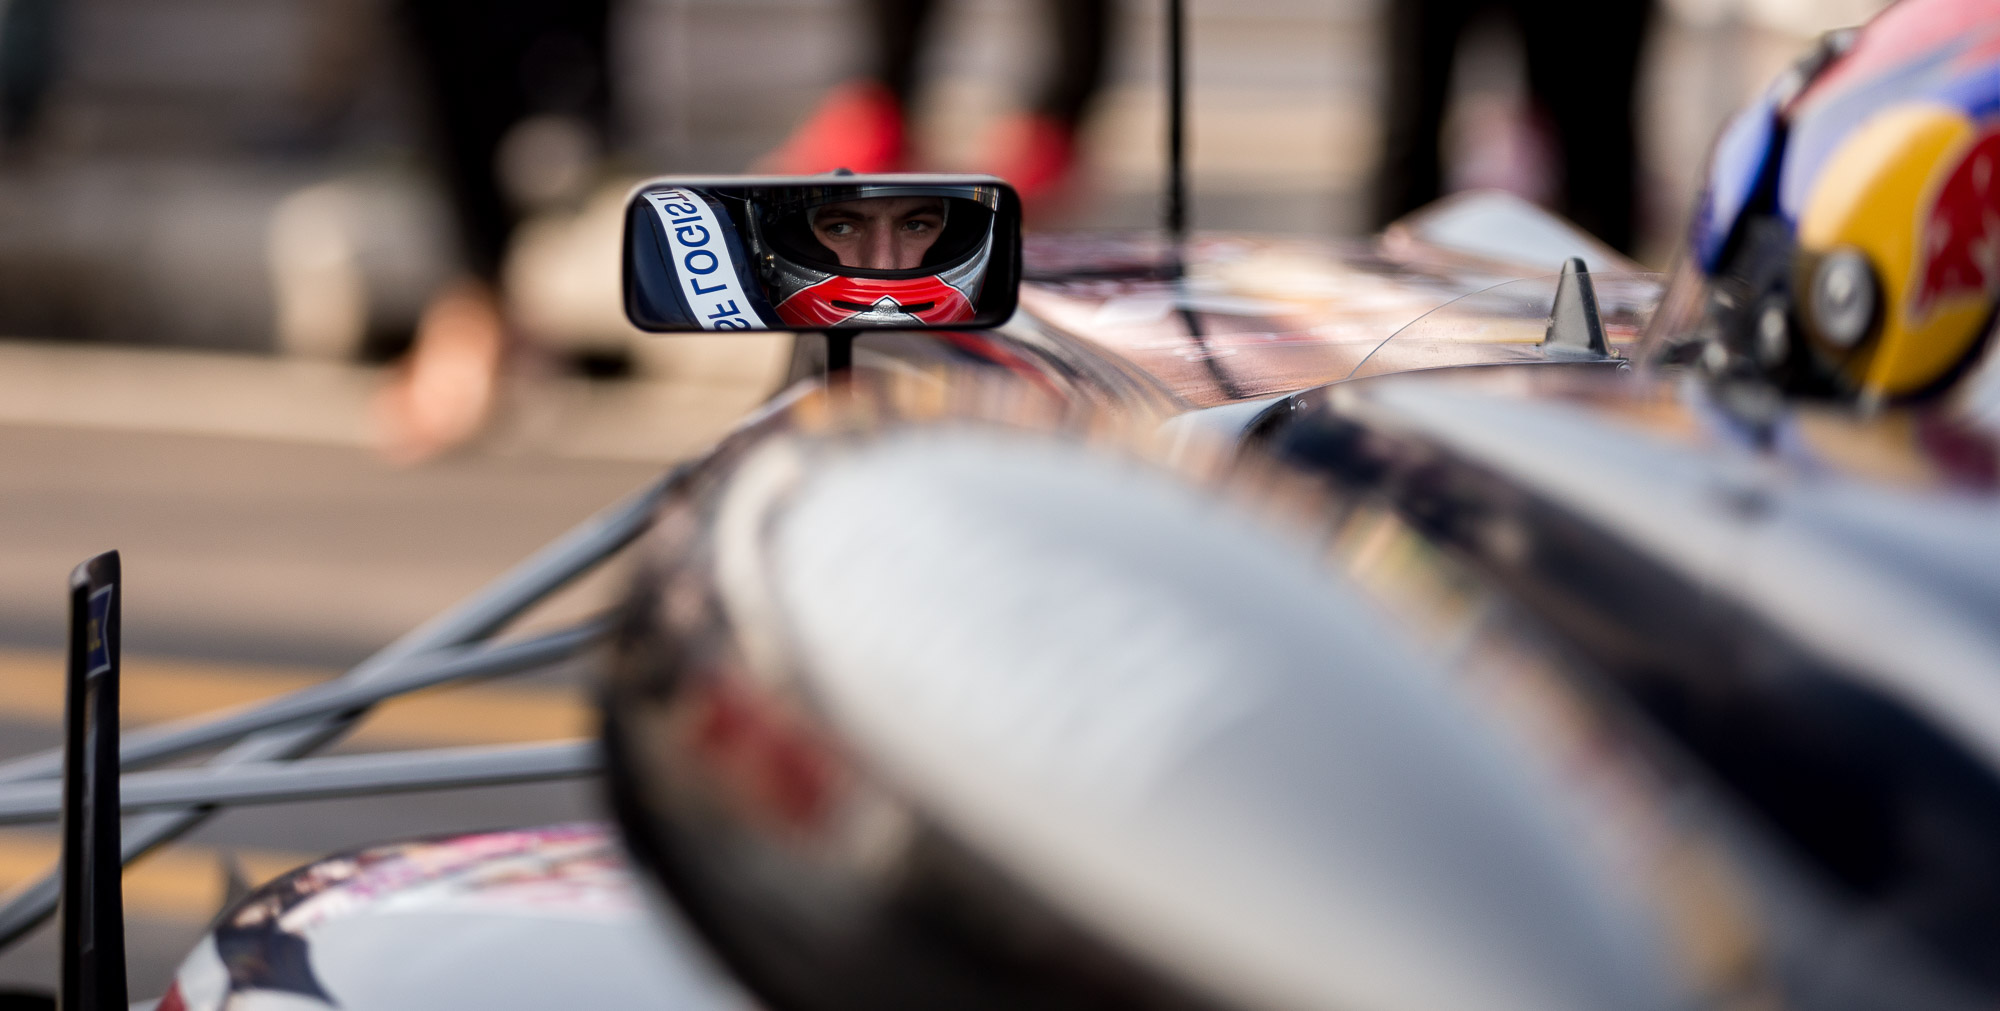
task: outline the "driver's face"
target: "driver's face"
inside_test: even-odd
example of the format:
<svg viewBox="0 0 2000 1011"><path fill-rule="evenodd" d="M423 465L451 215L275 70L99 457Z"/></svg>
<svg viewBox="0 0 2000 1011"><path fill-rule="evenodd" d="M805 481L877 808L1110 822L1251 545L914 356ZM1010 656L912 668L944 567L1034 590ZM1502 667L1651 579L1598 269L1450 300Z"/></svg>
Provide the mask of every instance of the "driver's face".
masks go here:
<svg viewBox="0 0 2000 1011"><path fill-rule="evenodd" d="M944 203L941 197L872 197L829 204L817 209L812 218L813 235L835 255L842 266L867 269L900 270L916 268L937 239L944 222Z"/></svg>

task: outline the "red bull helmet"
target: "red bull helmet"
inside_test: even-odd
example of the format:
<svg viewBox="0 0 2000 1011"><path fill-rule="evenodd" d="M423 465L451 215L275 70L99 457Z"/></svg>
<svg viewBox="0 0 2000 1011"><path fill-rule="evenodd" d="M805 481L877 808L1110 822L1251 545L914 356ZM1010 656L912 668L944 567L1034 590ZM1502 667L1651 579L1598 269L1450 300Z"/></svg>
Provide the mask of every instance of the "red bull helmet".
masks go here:
<svg viewBox="0 0 2000 1011"><path fill-rule="evenodd" d="M1693 361L1714 373L1760 376L1793 393L1890 399L1918 398L1947 388L1966 371L1986 344L2000 299L2000 66L2000 0L1904 0L1862 27L1832 33L1726 127L1716 144L1691 226L1689 249L1652 328L1652 346L1667 360Z"/></svg>
<svg viewBox="0 0 2000 1011"><path fill-rule="evenodd" d="M896 326L951 324L975 318L981 286L991 262L1000 189L991 185L911 184L831 185L804 190L795 188L752 196L749 240L753 259L779 318L793 326L871 325Z"/></svg>

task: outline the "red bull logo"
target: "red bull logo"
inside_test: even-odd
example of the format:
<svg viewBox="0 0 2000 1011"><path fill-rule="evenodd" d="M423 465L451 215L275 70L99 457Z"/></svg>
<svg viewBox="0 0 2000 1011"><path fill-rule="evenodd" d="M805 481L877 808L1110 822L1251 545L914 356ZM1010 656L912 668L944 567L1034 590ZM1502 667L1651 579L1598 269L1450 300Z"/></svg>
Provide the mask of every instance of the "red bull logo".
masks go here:
<svg viewBox="0 0 2000 1011"><path fill-rule="evenodd" d="M1986 298L2000 290L2000 189L1996 189L1995 171L2000 168L2000 129L1989 129L1976 138L1944 180L1924 221L1923 237L1918 252L1917 282L1908 305L1912 320L1923 320L1936 306L1968 296Z"/></svg>

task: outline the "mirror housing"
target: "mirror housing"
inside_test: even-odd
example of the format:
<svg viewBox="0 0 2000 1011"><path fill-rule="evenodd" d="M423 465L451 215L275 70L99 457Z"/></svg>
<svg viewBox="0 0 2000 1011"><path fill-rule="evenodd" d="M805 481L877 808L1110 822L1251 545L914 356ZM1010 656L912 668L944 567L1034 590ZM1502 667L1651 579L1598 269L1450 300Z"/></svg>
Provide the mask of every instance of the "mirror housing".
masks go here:
<svg viewBox="0 0 2000 1011"><path fill-rule="evenodd" d="M647 332L679 332L986 328L1004 323L1015 310L1021 274L1021 204L1012 187L992 176L887 174L772 177L668 177L637 186L627 207L623 261L624 302L629 322Z"/></svg>

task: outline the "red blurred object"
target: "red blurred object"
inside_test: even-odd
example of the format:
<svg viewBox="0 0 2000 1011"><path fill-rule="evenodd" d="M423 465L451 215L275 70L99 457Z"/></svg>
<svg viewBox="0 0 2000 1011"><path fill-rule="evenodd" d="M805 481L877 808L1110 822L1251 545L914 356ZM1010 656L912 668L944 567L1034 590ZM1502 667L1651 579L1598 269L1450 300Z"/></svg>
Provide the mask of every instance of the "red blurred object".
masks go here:
<svg viewBox="0 0 2000 1011"><path fill-rule="evenodd" d="M186 1011L186 1006L178 987L178 980L169 985L166 991L157 1004L155 1011Z"/></svg>
<svg viewBox="0 0 2000 1011"><path fill-rule="evenodd" d="M839 777L837 759L803 722L769 698L753 695L720 679L705 687L692 739L696 752L717 768L725 770L729 781L752 809L795 831L814 832L822 828L831 810Z"/></svg>
<svg viewBox="0 0 2000 1011"><path fill-rule="evenodd" d="M1076 142L1074 126L1045 115L1021 114L1000 121L989 136L986 154L978 168L1011 182L1025 203L1033 204L1047 199L1069 180L1076 163Z"/></svg>
<svg viewBox="0 0 2000 1011"><path fill-rule="evenodd" d="M755 170L778 174L817 174L844 168L862 174L899 171L905 167L907 153L905 120L902 108L892 92L879 82L861 80L842 85L828 94L814 113L780 147L756 162Z"/></svg>
<svg viewBox="0 0 2000 1011"><path fill-rule="evenodd" d="M2000 203L1992 177L1992 166L2000 160L2000 130L1993 130L1975 142L1939 188L1926 232L1930 239L1920 251L1919 285L1910 310L1911 316L1922 317L1936 302L1968 295L1976 298L1995 289L2000 269L1992 252L2000 242L2000 220L1993 212Z"/></svg>
<svg viewBox="0 0 2000 1011"><path fill-rule="evenodd" d="M918 278L888 279L836 276L802 289L776 306L776 313L787 323L804 327L837 325L857 321L877 324L892 322L939 324L965 322L977 315L971 297L933 273Z"/></svg>

